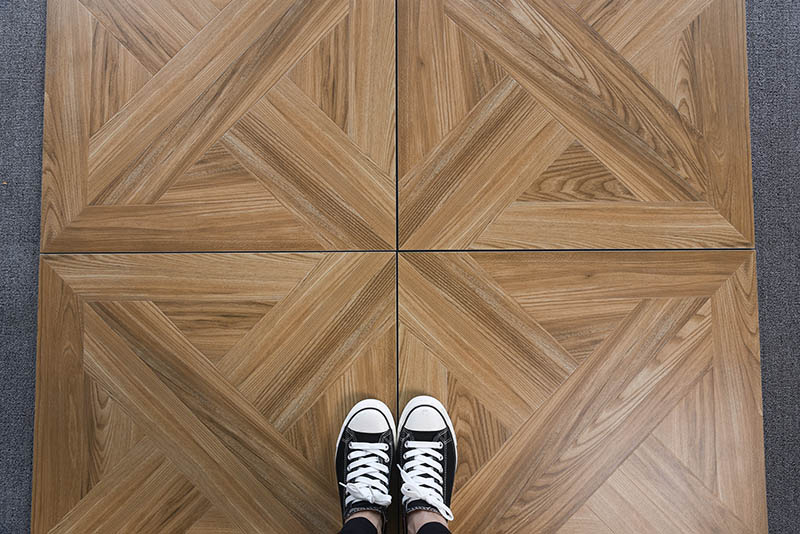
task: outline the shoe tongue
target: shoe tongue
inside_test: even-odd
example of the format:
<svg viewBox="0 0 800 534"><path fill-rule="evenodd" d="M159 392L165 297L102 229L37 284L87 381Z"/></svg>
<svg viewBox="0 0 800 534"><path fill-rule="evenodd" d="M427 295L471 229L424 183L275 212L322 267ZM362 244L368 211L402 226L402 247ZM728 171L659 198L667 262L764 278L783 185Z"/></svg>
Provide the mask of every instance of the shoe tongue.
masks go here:
<svg viewBox="0 0 800 534"><path fill-rule="evenodd" d="M376 443L381 442L380 438L383 433L376 433L360 432L349 429L353 437L353 441L357 442Z"/></svg>
<svg viewBox="0 0 800 534"><path fill-rule="evenodd" d="M416 441L431 441L429 442L441 441L441 430L431 431L420 431L414 430L412 435L414 436L409 440Z"/></svg>

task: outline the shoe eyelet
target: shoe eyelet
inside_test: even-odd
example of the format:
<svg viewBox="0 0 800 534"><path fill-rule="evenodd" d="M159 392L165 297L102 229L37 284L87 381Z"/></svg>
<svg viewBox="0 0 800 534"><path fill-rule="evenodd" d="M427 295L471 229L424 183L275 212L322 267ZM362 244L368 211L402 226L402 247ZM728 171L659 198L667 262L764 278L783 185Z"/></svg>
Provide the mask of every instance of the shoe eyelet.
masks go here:
<svg viewBox="0 0 800 534"><path fill-rule="evenodd" d="M444 445L443 442L437 442L437 449L442 449Z"/></svg>

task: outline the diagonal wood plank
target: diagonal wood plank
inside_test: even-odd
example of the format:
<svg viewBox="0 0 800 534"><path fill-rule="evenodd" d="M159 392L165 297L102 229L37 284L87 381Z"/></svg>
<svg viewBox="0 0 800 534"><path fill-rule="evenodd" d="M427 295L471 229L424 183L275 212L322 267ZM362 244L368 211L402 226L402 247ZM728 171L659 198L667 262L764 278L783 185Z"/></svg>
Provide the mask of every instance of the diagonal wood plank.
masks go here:
<svg viewBox="0 0 800 534"><path fill-rule="evenodd" d="M709 367L711 360L710 306L707 298L644 300L627 319L565 383L462 491L454 504L460 512L456 517L455 528L462 524L511 532L533 527L537 531L554 531L568 519L621 462L650 432L660 419L658 413L666 414L685 392ZM503 518L493 525L486 509L495 510Z"/></svg>
<svg viewBox="0 0 800 534"><path fill-rule="evenodd" d="M116 334L123 338L139 357L211 431L256 477L264 486L276 489L275 480L288 481L275 495L278 501L300 519L309 530L334 530L339 520L339 511L335 503L323 489L326 484L293 447L264 420L261 415L180 332L156 306L148 302L119 303L109 302L92 304L92 308ZM309 502L317 504L308 507Z"/></svg>
<svg viewBox="0 0 800 534"><path fill-rule="evenodd" d="M104 321L92 308L85 307L84 312L86 327L84 338L84 353L86 370L96 380L116 395L120 403L183 474L213 503L222 507L230 519L245 532L262 533L264 521L269 521L276 532L296 532L303 527L221 441L187 407Z"/></svg>
<svg viewBox="0 0 800 534"><path fill-rule="evenodd" d="M446 13L483 46L538 100L569 130L578 136L591 151L604 155L601 160L626 181L626 185L640 198L651 201L700 200L708 180L705 173L699 135L661 94L656 91L606 42L572 10L553 0L514 1L509 4L510 11L491 3L477 4L468 0L449 0Z"/></svg>
<svg viewBox="0 0 800 534"><path fill-rule="evenodd" d="M533 176L540 174L559 156L572 140L571 135L552 120L545 110L530 99L525 91L513 80L505 78L443 140L424 164L401 178L399 196L400 224L399 241L406 248L467 247L499 212L515 199ZM536 148L537 158L528 157Z"/></svg>
<svg viewBox="0 0 800 534"><path fill-rule="evenodd" d="M116 151L107 157L92 150L89 174L92 191L91 198L97 203L152 203L183 173L305 53L347 13L345 0L328 0L313 2L291 2L286 0L274 2L250 20L259 22L260 35L234 60L187 106L179 102L180 113L173 118L163 111L159 113L158 126L152 129L153 135L132 129L130 123L124 133L112 140L112 145L129 139L134 134L141 139L121 153ZM172 90L170 102L182 94L179 85ZM201 85L197 80L192 80L192 85ZM261 61L265 57L270 57L270 61Z"/></svg>
<svg viewBox="0 0 800 534"><path fill-rule="evenodd" d="M122 2L114 0L80 0L93 15L150 73L155 74L211 20L219 13L219 9L209 0L179 0L168 2Z"/></svg>
<svg viewBox="0 0 800 534"><path fill-rule="evenodd" d="M432 147L436 145L505 75L501 68L451 21L445 16L443 2L400 0L397 6L397 23L399 36L397 66L399 108L403 110L398 127L398 164L400 176L404 176L410 169L421 162Z"/></svg>
<svg viewBox="0 0 800 534"><path fill-rule="evenodd" d="M380 334L384 325L394 321L394 263L390 254L369 253L365 254L344 254L331 256L314 270L295 291L280 303L224 356L219 365L220 369L267 418L279 431L283 431L319 397L330 379L339 376L358 354L359 350Z"/></svg>
<svg viewBox="0 0 800 534"><path fill-rule="evenodd" d="M513 428L528 416L556 390L577 365L571 355L496 286L494 282L471 260L432 253L404 253L400 259L400 319L407 328L423 341L430 344L437 354L446 359L447 367L455 370L460 378L470 382L478 395L486 396L490 405L502 406L499 416Z"/></svg>
<svg viewBox="0 0 800 534"><path fill-rule="evenodd" d="M394 188L390 178L362 153L346 135L289 80L284 79L263 99L258 102L223 138L223 143L245 168L255 176L314 233L317 239L328 246L338 248L387 249L394 243Z"/></svg>

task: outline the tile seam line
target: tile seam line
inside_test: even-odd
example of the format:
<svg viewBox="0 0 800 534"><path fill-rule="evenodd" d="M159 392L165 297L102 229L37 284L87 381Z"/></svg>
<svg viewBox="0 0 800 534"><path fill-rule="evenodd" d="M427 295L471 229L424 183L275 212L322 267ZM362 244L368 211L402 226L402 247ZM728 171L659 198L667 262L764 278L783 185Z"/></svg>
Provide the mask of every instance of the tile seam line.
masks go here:
<svg viewBox="0 0 800 534"><path fill-rule="evenodd" d="M180 254L315 254L338 253L384 253L389 254L418 253L473 253L478 252L487 253L530 252L681 252L704 251L758 251L755 247L742 248L730 247L708 248L593 248L547 249L352 249L344 250L340 249L324 250L204 250L178 251L75 251L39 252L39 256L76 255L131 255Z"/></svg>

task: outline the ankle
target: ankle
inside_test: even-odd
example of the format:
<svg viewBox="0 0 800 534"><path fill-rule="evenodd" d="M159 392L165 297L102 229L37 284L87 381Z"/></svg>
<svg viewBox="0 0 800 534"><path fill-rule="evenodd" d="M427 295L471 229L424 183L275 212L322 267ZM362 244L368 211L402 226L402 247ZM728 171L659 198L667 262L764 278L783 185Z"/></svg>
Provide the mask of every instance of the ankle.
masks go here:
<svg viewBox="0 0 800 534"><path fill-rule="evenodd" d="M416 534L420 528L426 524L431 523L439 523L447 527L447 522L444 517L437 513L426 510L417 510L408 514L406 521L408 530L408 534Z"/></svg>
<svg viewBox="0 0 800 534"><path fill-rule="evenodd" d="M383 522L381 514L376 511L368 510L354 513L347 518L348 522L353 519L358 518L362 518L366 519L375 527L378 534L382 534L382 522Z"/></svg>

